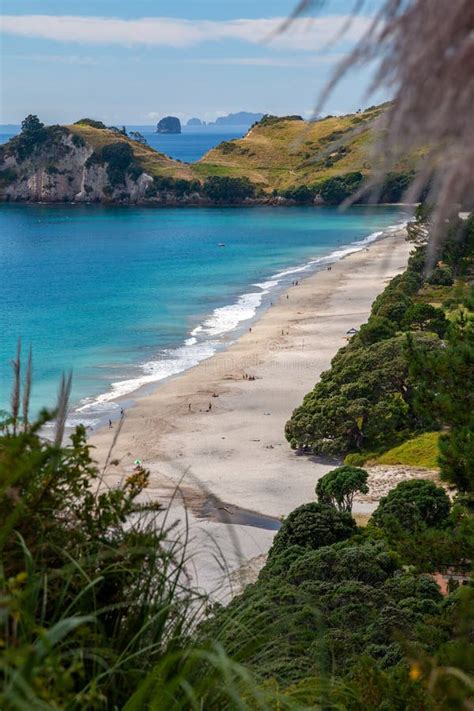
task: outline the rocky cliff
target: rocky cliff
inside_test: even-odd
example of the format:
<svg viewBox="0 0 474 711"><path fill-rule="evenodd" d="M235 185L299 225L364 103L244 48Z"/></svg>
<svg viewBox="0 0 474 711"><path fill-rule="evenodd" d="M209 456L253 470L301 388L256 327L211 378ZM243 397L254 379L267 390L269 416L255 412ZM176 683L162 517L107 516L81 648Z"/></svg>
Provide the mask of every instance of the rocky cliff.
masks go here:
<svg viewBox="0 0 474 711"><path fill-rule="evenodd" d="M181 124L179 118L171 116L168 116L163 118L158 122L157 127L157 133L164 134L181 134Z"/></svg>

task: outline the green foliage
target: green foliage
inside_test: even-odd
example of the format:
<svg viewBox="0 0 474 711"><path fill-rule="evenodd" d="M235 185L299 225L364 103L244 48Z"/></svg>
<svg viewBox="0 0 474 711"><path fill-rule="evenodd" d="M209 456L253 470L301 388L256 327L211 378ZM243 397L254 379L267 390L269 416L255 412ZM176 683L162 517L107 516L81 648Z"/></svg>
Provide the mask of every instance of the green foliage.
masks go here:
<svg viewBox="0 0 474 711"><path fill-rule="evenodd" d="M452 270L450 267L436 267L429 276L427 280L431 285L451 286L454 282Z"/></svg>
<svg viewBox="0 0 474 711"><path fill-rule="evenodd" d="M74 125L80 125L89 126L93 128L100 129L107 129L107 127L103 122L96 120L88 118L83 118L78 121L76 121Z"/></svg>
<svg viewBox="0 0 474 711"><path fill-rule="evenodd" d="M29 115L22 121L21 128L21 133L13 139L13 144L18 161L21 162L34 155L37 150L44 144L48 137L48 133L43 123L41 123L36 115Z"/></svg>
<svg viewBox="0 0 474 711"><path fill-rule="evenodd" d="M371 317L367 323L362 325L359 331L359 340L365 345L370 345L393 337L396 332L396 324L388 318L376 315Z"/></svg>
<svg viewBox="0 0 474 711"><path fill-rule="evenodd" d="M201 183L198 181L190 181L183 179L175 179L163 176L154 176L153 181L153 186L151 194L168 193L180 198L186 195L191 195L194 193L199 193L201 189Z"/></svg>
<svg viewBox="0 0 474 711"><path fill-rule="evenodd" d="M363 175L359 172L353 172L344 175L326 179L318 185L319 192L324 202L330 205L336 205L341 203L356 192L363 182Z"/></svg>
<svg viewBox="0 0 474 711"><path fill-rule="evenodd" d="M83 428L77 428L66 446L56 446L38 435L46 420L46 413L36 424L20 426L17 416L3 420L0 442L0 584L2 591L1 621L3 645L0 655L0 705L4 708L44 708L33 704L43 702L49 708L92 709L121 707L145 672L181 637L191 620L187 613L192 596L180 583L183 549L167 537L167 532L157 519L158 508L137 503L148 482L148 473L139 467L117 488L103 487L102 476L91 459Z"/></svg>
<svg viewBox="0 0 474 711"><path fill-rule="evenodd" d="M316 493L319 503L333 506L342 512L352 512L352 507L353 499L356 493L368 493L367 479L368 475L365 470L354 466L345 465L337 468L329 472L318 480L316 487Z"/></svg>
<svg viewBox="0 0 474 711"><path fill-rule="evenodd" d="M282 196L289 200L293 200L298 203L304 204L313 202L316 194L316 190L308 187L308 186L303 185L301 186L289 188L282 192Z"/></svg>
<svg viewBox="0 0 474 711"><path fill-rule="evenodd" d="M12 168L7 168L0 171L0 187L6 187L12 184L16 180L18 176L16 171Z"/></svg>
<svg viewBox="0 0 474 711"><path fill-rule="evenodd" d="M407 432L418 427L430 426L428 415L425 420L415 414L412 401L413 382L409 375L405 336L397 336L362 348L357 344L340 350L333 360L330 369L324 373L312 392L305 396L303 404L295 410L290 421L286 425L286 436L293 447L307 447L318 453L328 455L338 455L363 449L373 451L407 436ZM439 342L437 337L424 334L414 334L414 339L424 343L427 348L436 349Z"/></svg>
<svg viewBox="0 0 474 711"><path fill-rule="evenodd" d="M443 339L448 327L448 323L443 310L435 307L427 303L413 303L406 311L404 321L404 325L407 330L418 330L434 332Z"/></svg>
<svg viewBox="0 0 474 711"><path fill-rule="evenodd" d="M136 163L133 150L129 143L120 140L119 142L108 144L103 147L101 151L102 160L107 163L107 173L111 184L113 187L124 184L128 173L134 180L143 172Z"/></svg>
<svg viewBox="0 0 474 711"><path fill-rule="evenodd" d="M309 677L319 679L321 696L312 697L311 703L323 702L325 708L337 700L337 693L324 687L329 677L348 682L353 668L358 664L361 654L368 655L377 670L397 668L403 656L401 637L415 641L423 648L429 649L446 638L436 630L436 623L441 617L441 596L434 580L409 573L401 573L398 561L384 542L375 540L357 541L351 540L313 550L303 548L293 554L293 560L288 559L289 548L270 558L256 584L250 586L226 608L220 609L201 631L204 638L218 638L230 655L239 658L261 679L277 678L280 684L294 685ZM342 682L339 692L346 686Z"/></svg>
<svg viewBox="0 0 474 711"><path fill-rule="evenodd" d="M251 198L255 196L255 186L246 178L238 178L211 176L205 180L202 191L205 196L216 203L222 203L229 204L242 202L247 198Z"/></svg>
<svg viewBox="0 0 474 711"><path fill-rule="evenodd" d="M382 528L389 528L399 526L409 531L413 532L422 527L440 527L445 523L450 511L450 501L444 489L427 480L414 480L400 482L387 496L382 498L377 509L374 513L372 519L375 524Z"/></svg>
<svg viewBox="0 0 474 711"><path fill-rule="evenodd" d="M256 122L253 126L272 126L289 121L303 121L303 116L297 115L277 116L269 114L265 114L260 121Z"/></svg>
<svg viewBox="0 0 474 711"><path fill-rule="evenodd" d="M439 441L441 477L464 492L472 492L474 487L474 392L472 386L474 379L474 324L462 315L448 330L446 347L438 351L431 351L411 342L411 371L417 380L416 403L420 412L429 412L435 415L440 423L446 428L440 435Z"/></svg>
<svg viewBox="0 0 474 711"><path fill-rule="evenodd" d="M380 191L379 202L386 203L397 203L401 201L414 178L414 172L404 173L399 173L389 172L385 177Z"/></svg>
<svg viewBox="0 0 474 711"><path fill-rule="evenodd" d="M269 555L269 559L291 546L298 546L312 548L317 548L344 540L352 535L356 529L356 524L349 513L337 511L334 507L320 503L312 502L301 506L290 513L275 536Z"/></svg>

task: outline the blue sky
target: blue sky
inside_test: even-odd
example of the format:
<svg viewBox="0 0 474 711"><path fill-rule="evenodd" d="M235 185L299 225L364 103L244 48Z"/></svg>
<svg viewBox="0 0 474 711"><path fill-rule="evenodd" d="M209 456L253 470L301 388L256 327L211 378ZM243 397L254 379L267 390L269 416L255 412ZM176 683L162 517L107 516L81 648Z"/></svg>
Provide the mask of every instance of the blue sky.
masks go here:
<svg viewBox="0 0 474 711"><path fill-rule="evenodd" d="M151 124L163 115L172 114L184 119L194 115L212 121L216 116L239 110L260 111L279 114L296 113L310 114L318 95L339 60L343 58L368 26L377 0L369 0L342 38L335 39L354 5L351 0L330 0L316 19L301 19L286 33L275 34L275 30L295 6L296 0L79 0L1 0L1 100L0 123L18 123L27 113L36 113L47 123L73 121L87 115L110 123ZM325 113L346 112L390 97L377 95L368 99L364 96L370 79L368 70L357 69L341 82L325 107Z"/></svg>

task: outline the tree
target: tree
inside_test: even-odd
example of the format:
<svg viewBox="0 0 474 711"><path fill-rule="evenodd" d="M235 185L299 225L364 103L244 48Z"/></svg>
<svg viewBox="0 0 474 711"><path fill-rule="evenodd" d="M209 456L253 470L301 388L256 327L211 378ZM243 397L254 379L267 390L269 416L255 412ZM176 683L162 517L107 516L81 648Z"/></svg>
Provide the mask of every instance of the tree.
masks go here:
<svg viewBox="0 0 474 711"><path fill-rule="evenodd" d="M356 493L368 493L367 479L368 475L364 469L348 465L337 468L329 472L318 481L316 487L316 493L319 503L326 504L335 507L341 512L351 512L354 497Z"/></svg>
<svg viewBox="0 0 474 711"><path fill-rule="evenodd" d="M406 337L401 335L364 347L356 342L340 350L333 360L330 369L322 374L320 380L311 392L306 395L301 406L294 411L285 428L286 437L293 448L306 447L320 454L338 456L363 449L373 450L393 443L413 429L429 427L433 424L431 413L415 413L412 402L413 380L408 371L408 354L406 350ZM413 337L428 348L435 349L440 345L439 338L427 334L417 334Z"/></svg>
<svg viewBox="0 0 474 711"><path fill-rule="evenodd" d="M414 303L406 310L404 321L404 327L407 329L429 331L436 333L442 338L445 334L448 326L448 322L442 309L435 307L428 303Z"/></svg>
<svg viewBox="0 0 474 711"><path fill-rule="evenodd" d="M312 502L301 506L291 512L283 522L281 527L275 537L269 556L271 557L294 545L316 549L349 538L356 530L356 523L349 513L343 513L330 506L316 502Z"/></svg>
<svg viewBox="0 0 474 711"><path fill-rule="evenodd" d="M134 170L135 173L138 168L138 175L143 172L136 163L132 147L126 141L119 141L114 143L108 144L103 147L101 152L102 158L107 164L107 174L112 185L116 186L124 183L128 172Z"/></svg>
<svg viewBox="0 0 474 711"><path fill-rule="evenodd" d="M36 115L29 115L21 122L21 129L22 133L32 136L40 134L44 130L44 125L39 119Z"/></svg>
<svg viewBox="0 0 474 711"><path fill-rule="evenodd" d="M362 342L367 345L375 343L393 337L396 331L396 325L394 322L383 316L376 315L370 317L367 323L362 325L359 332L359 337Z"/></svg>
<svg viewBox="0 0 474 711"><path fill-rule="evenodd" d="M474 323L461 314L457 321L453 323L448 331L445 348L432 352L410 341L410 369L417 381L414 404L420 413L430 412L445 429L441 434L439 441L441 477L461 491L471 493L474 489L474 391L472 385L474 381Z"/></svg>
<svg viewBox="0 0 474 711"><path fill-rule="evenodd" d="M21 162L34 155L38 148L48 139L48 132L44 125L36 115L29 115L22 121L21 128L21 133L14 139L14 143L18 160Z"/></svg>
<svg viewBox="0 0 474 711"><path fill-rule="evenodd" d="M436 486L432 481L415 479L401 482L384 497L380 501L379 505L371 518L376 526L389 529L398 526L412 532L424 527L440 527L445 523L450 511L450 503L449 498L443 488Z"/></svg>
<svg viewBox="0 0 474 711"><path fill-rule="evenodd" d="M454 283L453 275L452 271L450 267L436 267L431 273L427 279L428 283L433 285L450 286Z"/></svg>
<svg viewBox="0 0 474 711"><path fill-rule="evenodd" d="M255 195L255 186L250 182L248 178L236 178L215 176L211 176L204 181L203 193L214 202L219 203L238 203Z"/></svg>

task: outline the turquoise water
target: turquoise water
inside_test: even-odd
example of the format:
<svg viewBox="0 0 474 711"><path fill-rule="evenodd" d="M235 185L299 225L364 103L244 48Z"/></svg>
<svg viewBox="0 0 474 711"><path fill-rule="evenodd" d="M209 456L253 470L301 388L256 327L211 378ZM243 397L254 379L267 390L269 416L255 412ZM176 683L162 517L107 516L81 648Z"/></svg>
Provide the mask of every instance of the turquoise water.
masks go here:
<svg viewBox="0 0 474 711"><path fill-rule="evenodd" d="M26 349L31 344L34 355L33 408L52 404L61 372L72 369L74 374L73 401L80 409L79 419L92 422L114 409L116 397L126 398L140 386L154 383L198 363L233 340L289 282L362 245L346 246L405 219L398 207L352 208L341 214L334 208L177 209L119 208L72 205L0 205L0 210L0 408L8 408L11 362L19 336Z"/></svg>

